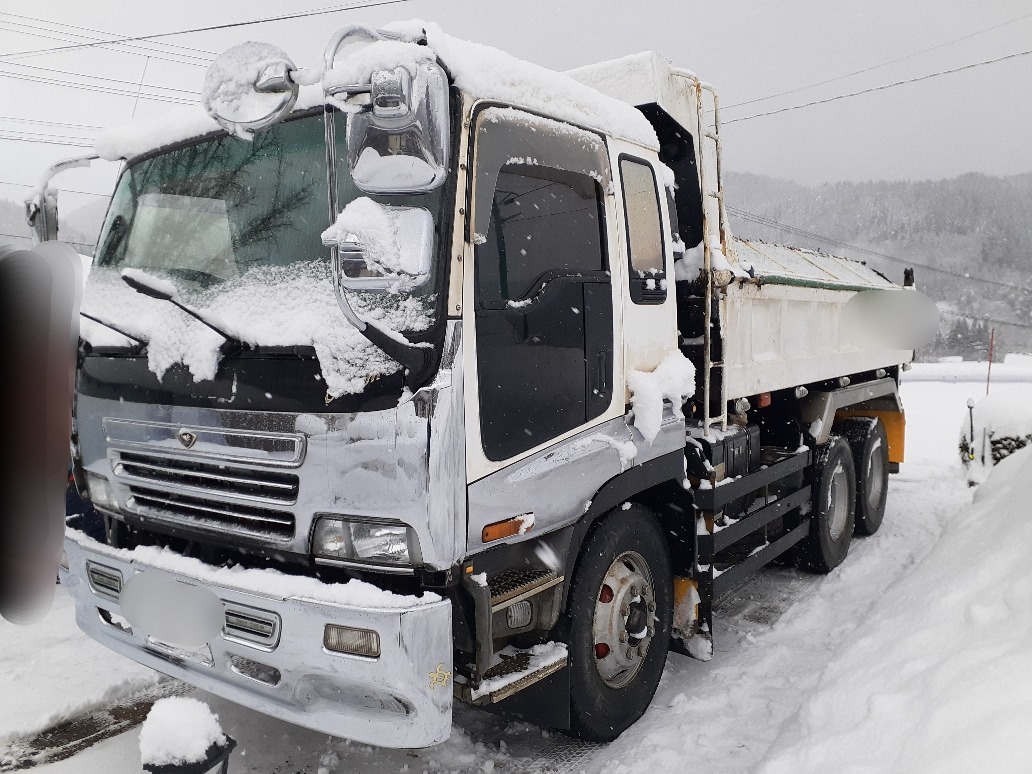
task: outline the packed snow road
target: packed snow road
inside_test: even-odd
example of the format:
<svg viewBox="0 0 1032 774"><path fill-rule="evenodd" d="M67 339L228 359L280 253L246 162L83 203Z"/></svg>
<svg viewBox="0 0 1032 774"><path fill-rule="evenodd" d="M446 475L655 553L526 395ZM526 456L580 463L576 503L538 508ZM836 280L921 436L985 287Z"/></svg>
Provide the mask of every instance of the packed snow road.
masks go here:
<svg viewBox="0 0 1032 774"><path fill-rule="evenodd" d="M210 703L228 734L239 742L230 771L272 774L339 772L605 772L628 774L691 770L714 772L827 770L834 757L806 756L807 732L834 736L812 717L831 691L825 671L842 672L842 657L876 619L899 597L892 592L934 563L931 556L957 526L972 500L958 461L957 436L968 398L984 395L984 377L975 371L918 365L902 387L908 422L907 462L891 482L886 522L877 536L856 540L844 565L827 577L784 568L769 570L719 605L714 660L704 664L672 653L657 696L645 717L609 746L582 745L562 735L467 708L457 708L452 739L436 748L414 751L374 749L302 730L194 690L187 694ZM0 770L28 762L26 738L55 722L86 713L118 697L140 706L162 691L177 691L176 683L156 686L147 671L85 640L74 629L66 596L62 596L46 623L22 630L0 622L0 685L4 687L0 711ZM84 774L139 771L138 728L120 726L104 739L59 761L42 753L38 772ZM1027 369L997 369L1009 379L993 385L993 394L1027 395L1032 375ZM929 658L947 660L952 644L945 642L930 647ZM942 761L908 761L909 770L941 770ZM884 765L851 770L898 770ZM893 649L893 636L885 635L884 649ZM126 710L104 716L133 716Z"/></svg>

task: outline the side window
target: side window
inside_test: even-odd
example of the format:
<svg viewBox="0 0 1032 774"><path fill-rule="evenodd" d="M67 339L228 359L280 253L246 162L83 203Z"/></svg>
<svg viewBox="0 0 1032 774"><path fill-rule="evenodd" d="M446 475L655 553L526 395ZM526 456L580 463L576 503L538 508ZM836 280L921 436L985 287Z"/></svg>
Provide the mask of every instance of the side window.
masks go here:
<svg viewBox="0 0 1032 774"><path fill-rule="evenodd" d="M630 291L632 302L639 304L660 304L666 299L666 281L663 236L656 179L652 167L646 163L628 158L621 158L620 163L626 222L626 230L630 267Z"/></svg>
<svg viewBox="0 0 1032 774"><path fill-rule="evenodd" d="M605 269L602 242L600 209L603 205L594 180L587 176L541 166L506 165L499 172L493 197L490 229L477 249L476 273L479 298L484 306L497 308L524 301L537 294L545 282L557 276L601 271Z"/></svg>
<svg viewBox="0 0 1032 774"><path fill-rule="evenodd" d="M516 111L491 108L482 111L477 128L477 162L473 220L476 347L481 438L485 456L492 461L505 460L579 427L605 412L612 402L613 336L613 290L605 252L604 185L609 173L604 145L592 134Z"/></svg>

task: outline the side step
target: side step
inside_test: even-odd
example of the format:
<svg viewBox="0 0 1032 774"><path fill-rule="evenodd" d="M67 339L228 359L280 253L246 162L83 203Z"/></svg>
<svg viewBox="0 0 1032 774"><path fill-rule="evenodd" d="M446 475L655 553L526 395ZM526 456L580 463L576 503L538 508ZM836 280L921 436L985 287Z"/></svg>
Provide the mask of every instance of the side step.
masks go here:
<svg viewBox="0 0 1032 774"><path fill-rule="evenodd" d="M498 653L501 660L485 672L483 681L477 689L468 683L454 682L454 690L456 698L475 705L484 705L497 703L533 685L567 666L568 658L566 644L550 642L524 650L509 647Z"/></svg>
<svg viewBox="0 0 1032 774"><path fill-rule="evenodd" d="M507 571L488 580L491 598L491 612L496 613L557 585L564 581L564 576L557 575L554 571L541 569L515 569Z"/></svg>

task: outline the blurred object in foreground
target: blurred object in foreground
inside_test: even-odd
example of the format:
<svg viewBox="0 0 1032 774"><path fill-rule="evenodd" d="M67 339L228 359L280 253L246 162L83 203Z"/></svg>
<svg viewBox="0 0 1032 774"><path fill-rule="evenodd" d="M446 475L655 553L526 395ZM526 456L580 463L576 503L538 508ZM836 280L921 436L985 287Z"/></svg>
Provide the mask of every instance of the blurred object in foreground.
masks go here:
<svg viewBox="0 0 1032 774"><path fill-rule="evenodd" d="M0 337L6 349L7 374L0 381L0 401L5 439L0 455L0 615L14 623L30 623L41 619L51 607L64 527L72 399L82 267L79 257L71 246L49 241L29 251L0 245Z"/></svg>
<svg viewBox="0 0 1032 774"><path fill-rule="evenodd" d="M1003 395L991 395L977 402L970 401L960 430L959 447L962 462L967 470L968 483L971 487L981 484L992 467L1011 454L1032 443L1032 403Z"/></svg>

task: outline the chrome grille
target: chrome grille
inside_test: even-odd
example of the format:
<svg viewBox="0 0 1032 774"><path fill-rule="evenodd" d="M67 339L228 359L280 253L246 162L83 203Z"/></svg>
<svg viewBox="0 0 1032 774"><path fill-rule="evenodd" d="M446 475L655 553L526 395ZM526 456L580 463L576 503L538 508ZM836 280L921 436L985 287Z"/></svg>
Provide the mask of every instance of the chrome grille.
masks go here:
<svg viewBox="0 0 1032 774"><path fill-rule="evenodd" d="M299 479L297 475L277 471L253 470L190 460L122 452L117 460L114 471L117 476L158 485L169 485L203 493L222 494L277 503L294 503L297 499L299 488Z"/></svg>
<svg viewBox="0 0 1032 774"><path fill-rule="evenodd" d="M205 498L150 489L133 485L130 489L131 496L127 504L130 510L144 517L151 516L161 521L171 522L222 533L227 531L267 540L289 540L294 536L295 522L293 513L231 502L210 500Z"/></svg>
<svg viewBox="0 0 1032 774"><path fill-rule="evenodd" d="M278 643L281 625L279 616L271 612L232 603L225 603L225 620L223 636L227 639L253 645L265 650L272 650Z"/></svg>

